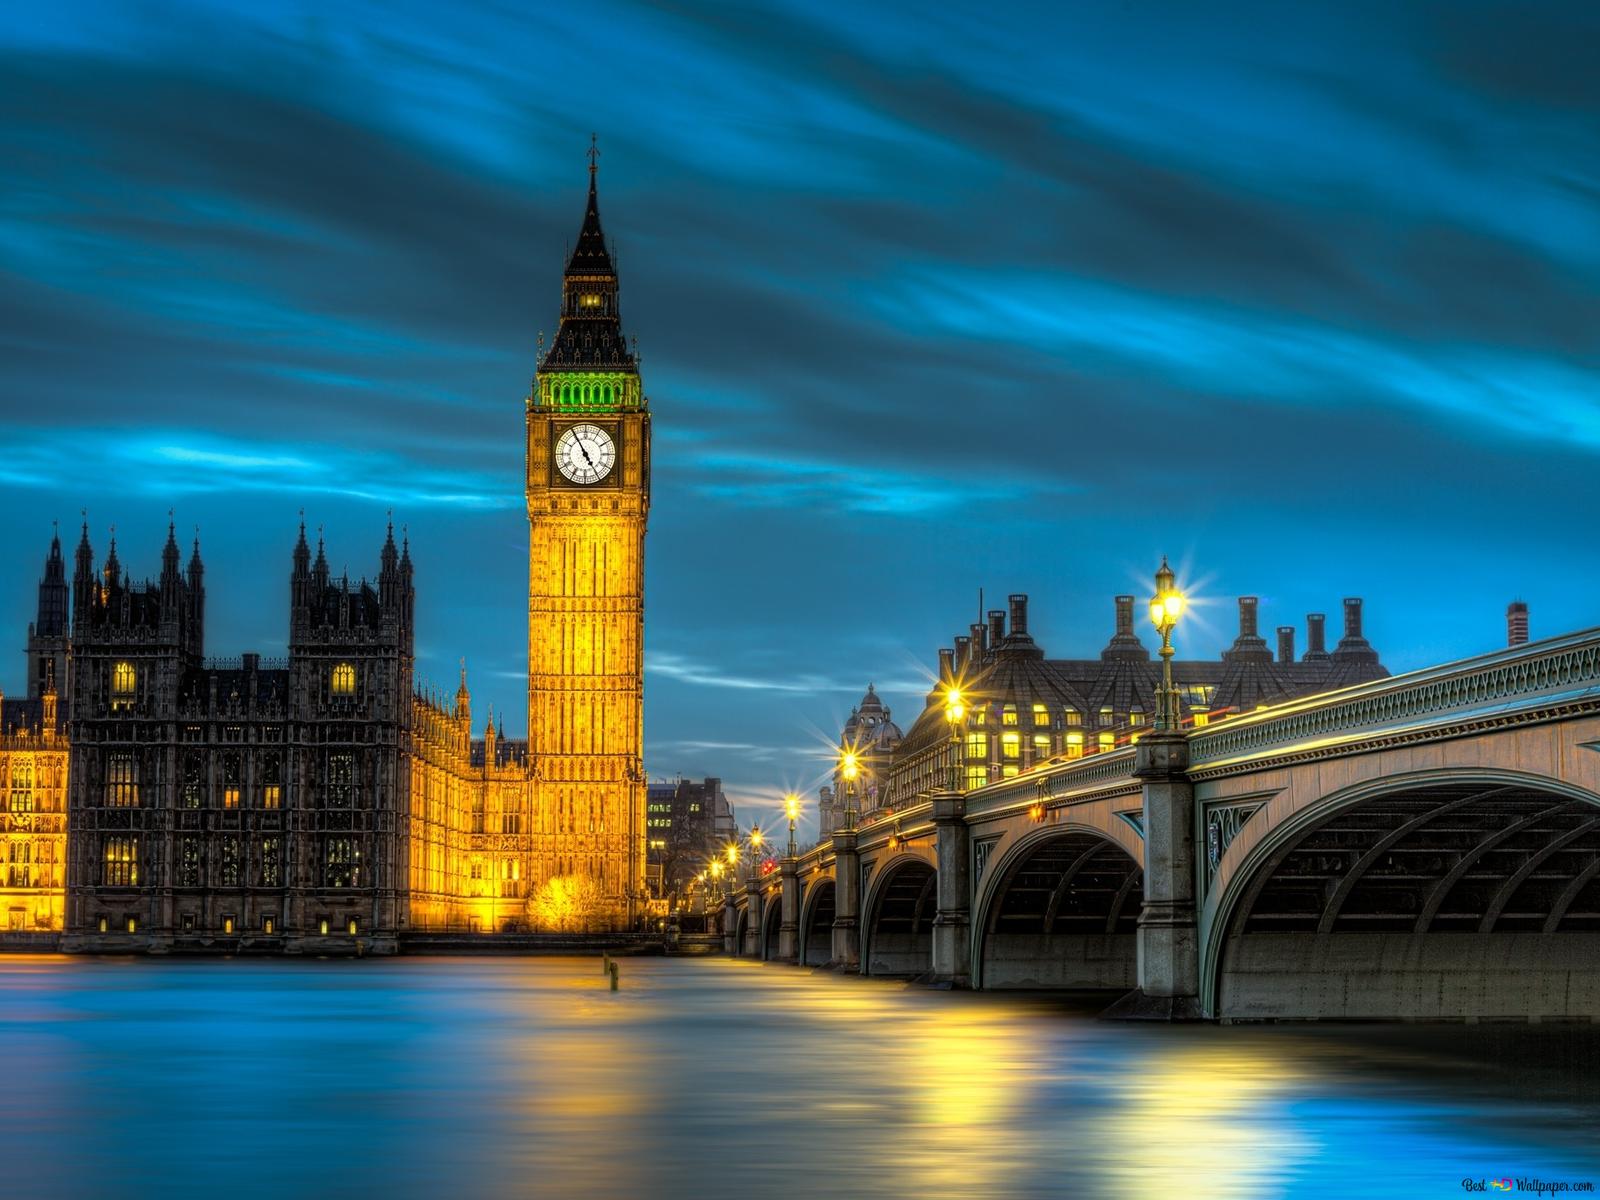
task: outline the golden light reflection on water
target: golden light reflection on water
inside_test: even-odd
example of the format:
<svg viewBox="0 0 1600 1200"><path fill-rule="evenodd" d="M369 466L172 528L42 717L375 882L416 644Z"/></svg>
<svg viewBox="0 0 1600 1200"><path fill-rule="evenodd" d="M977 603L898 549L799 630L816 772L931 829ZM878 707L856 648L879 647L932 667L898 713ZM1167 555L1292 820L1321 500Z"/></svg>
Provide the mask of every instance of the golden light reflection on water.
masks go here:
<svg viewBox="0 0 1600 1200"><path fill-rule="evenodd" d="M1306 1077L1291 1061L1269 1056L1263 1047L1218 1045L1176 1048L1144 1058L1137 1071L1115 1084L1116 1100L1088 1133L1089 1144L1116 1145L1127 1140L1131 1130L1159 1131L1159 1135L1139 1137L1137 1155L1118 1153L1104 1156L1098 1163L1101 1193L1140 1200L1192 1193L1197 1180L1204 1180L1207 1197L1228 1198L1280 1195L1291 1169L1315 1151L1312 1142L1280 1118L1279 1105Z"/></svg>

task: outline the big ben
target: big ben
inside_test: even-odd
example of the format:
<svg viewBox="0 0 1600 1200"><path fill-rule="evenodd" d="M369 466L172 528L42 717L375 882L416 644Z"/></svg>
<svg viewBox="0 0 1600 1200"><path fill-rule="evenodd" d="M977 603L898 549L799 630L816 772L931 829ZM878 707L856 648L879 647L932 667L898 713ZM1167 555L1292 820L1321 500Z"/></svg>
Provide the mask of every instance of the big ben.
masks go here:
<svg viewBox="0 0 1600 1200"><path fill-rule="evenodd" d="M643 595L644 541L649 500L650 415L637 367L620 325L617 274L603 232L598 208L595 152L591 150L589 192L581 231L564 274L559 327L539 367L527 405L526 497L530 528L529 587L529 746L535 826L533 887L552 877L571 876L597 883L605 899L600 923L632 923L642 899L644 867L643 682Z"/></svg>

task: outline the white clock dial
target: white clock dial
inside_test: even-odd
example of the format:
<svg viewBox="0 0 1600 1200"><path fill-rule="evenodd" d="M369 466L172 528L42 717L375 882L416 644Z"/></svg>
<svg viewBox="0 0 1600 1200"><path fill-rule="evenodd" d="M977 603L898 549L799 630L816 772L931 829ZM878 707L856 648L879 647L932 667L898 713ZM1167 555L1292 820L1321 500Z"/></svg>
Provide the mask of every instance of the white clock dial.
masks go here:
<svg viewBox="0 0 1600 1200"><path fill-rule="evenodd" d="M555 460L558 471L569 481L582 485L594 484L606 478L614 466L616 457L615 444L610 435L599 426L585 423L568 427L560 434L555 447Z"/></svg>

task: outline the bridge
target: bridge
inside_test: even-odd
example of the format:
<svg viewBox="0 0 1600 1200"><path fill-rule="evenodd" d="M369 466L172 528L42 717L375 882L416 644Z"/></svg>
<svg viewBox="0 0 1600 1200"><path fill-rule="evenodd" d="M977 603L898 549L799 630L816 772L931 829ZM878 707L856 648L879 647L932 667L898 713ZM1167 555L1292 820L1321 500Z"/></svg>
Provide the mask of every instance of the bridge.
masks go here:
<svg viewBox="0 0 1600 1200"><path fill-rule="evenodd" d="M833 838L728 896L723 917L726 951L790 963L983 988L1102 989L1124 993L1107 1015L1151 1019L1600 1019L1600 628L1267 708L1198 730L1148 733L1134 746L1043 767L969 792L939 791Z"/></svg>

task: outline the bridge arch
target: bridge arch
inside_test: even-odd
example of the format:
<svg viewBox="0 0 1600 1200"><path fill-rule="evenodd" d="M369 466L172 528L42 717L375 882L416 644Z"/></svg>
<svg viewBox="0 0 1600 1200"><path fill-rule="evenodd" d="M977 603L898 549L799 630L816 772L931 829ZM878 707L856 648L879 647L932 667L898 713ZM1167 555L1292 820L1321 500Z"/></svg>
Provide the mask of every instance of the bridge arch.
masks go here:
<svg viewBox="0 0 1600 1200"><path fill-rule="evenodd" d="M745 949L749 926L749 911L747 905L739 905L736 909L733 946L733 952L735 956L742 956L746 953Z"/></svg>
<svg viewBox="0 0 1600 1200"><path fill-rule="evenodd" d="M1137 921L1143 903L1142 866L1124 847L1093 826L1063 824L1032 831L1014 841L990 868L973 909L972 976L974 987L995 989L1008 987L1131 990L1137 983Z"/></svg>
<svg viewBox="0 0 1600 1200"><path fill-rule="evenodd" d="M835 882L831 876L824 876L815 881L804 895L798 945L798 961L801 966L824 966L833 960L832 942L835 911Z"/></svg>
<svg viewBox="0 0 1600 1200"><path fill-rule="evenodd" d="M781 920L781 903L779 897L775 895L763 897L760 938L758 946L758 957L764 961L770 961L778 958L779 931Z"/></svg>
<svg viewBox="0 0 1600 1200"><path fill-rule="evenodd" d="M1225 1019L1429 1019L1471 1017L1589 1017L1600 1013L1600 795L1549 776L1485 768L1425 771L1371 781L1331 793L1269 830L1219 885L1202 926L1202 998L1209 1014Z"/></svg>
<svg viewBox="0 0 1600 1200"><path fill-rule="evenodd" d="M932 924L936 909L936 870L923 856L902 853L884 862L874 871L863 913L861 958L862 974L913 976L929 973L932 968Z"/></svg>

